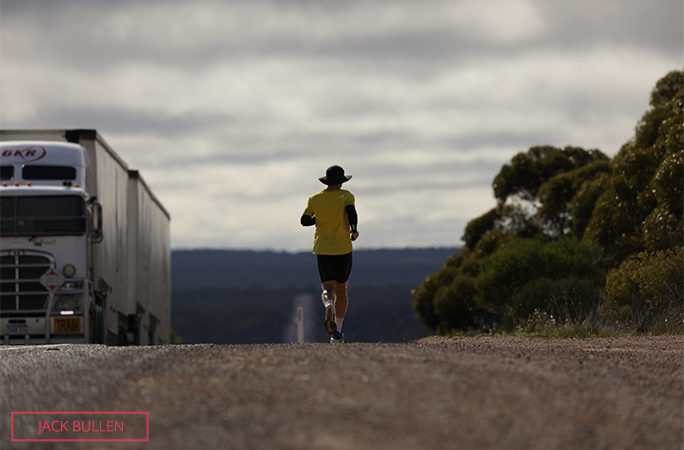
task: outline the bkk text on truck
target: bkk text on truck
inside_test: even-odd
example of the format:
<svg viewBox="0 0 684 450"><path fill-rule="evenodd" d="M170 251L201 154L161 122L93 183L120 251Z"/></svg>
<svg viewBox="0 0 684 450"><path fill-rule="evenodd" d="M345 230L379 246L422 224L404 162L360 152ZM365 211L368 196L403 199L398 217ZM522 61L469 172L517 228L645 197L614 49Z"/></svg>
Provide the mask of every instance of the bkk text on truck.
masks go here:
<svg viewBox="0 0 684 450"><path fill-rule="evenodd" d="M110 345L143 345L168 343L170 336L171 289L169 214L137 171L131 170L95 130L0 130L0 344L104 343Z"/></svg>

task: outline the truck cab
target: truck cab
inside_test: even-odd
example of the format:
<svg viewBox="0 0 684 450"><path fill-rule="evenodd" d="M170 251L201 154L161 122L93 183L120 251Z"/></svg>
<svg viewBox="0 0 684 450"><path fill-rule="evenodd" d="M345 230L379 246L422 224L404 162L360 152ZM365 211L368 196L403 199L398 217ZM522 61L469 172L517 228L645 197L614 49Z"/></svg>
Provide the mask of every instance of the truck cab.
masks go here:
<svg viewBox="0 0 684 450"><path fill-rule="evenodd" d="M0 271L0 327L3 343L52 343L89 341L90 315L86 309L91 302L87 301L92 288L89 284L89 245L98 239L101 232L97 219L98 208L95 199L89 196L86 189L88 161L85 149L77 144L54 142L9 142L0 144Z"/></svg>

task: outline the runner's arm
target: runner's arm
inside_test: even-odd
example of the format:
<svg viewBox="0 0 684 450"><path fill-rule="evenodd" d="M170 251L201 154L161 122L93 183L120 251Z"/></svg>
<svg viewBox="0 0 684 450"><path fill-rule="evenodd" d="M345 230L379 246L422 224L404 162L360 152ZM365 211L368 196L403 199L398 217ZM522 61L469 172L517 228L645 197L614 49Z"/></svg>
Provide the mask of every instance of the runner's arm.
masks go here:
<svg viewBox="0 0 684 450"><path fill-rule="evenodd" d="M348 218L348 219L352 232L357 232L358 216L354 205L347 205L345 208Z"/></svg>
<svg viewBox="0 0 684 450"><path fill-rule="evenodd" d="M304 213L301 217L300 222L302 226L312 226L316 224L315 216L310 216Z"/></svg>

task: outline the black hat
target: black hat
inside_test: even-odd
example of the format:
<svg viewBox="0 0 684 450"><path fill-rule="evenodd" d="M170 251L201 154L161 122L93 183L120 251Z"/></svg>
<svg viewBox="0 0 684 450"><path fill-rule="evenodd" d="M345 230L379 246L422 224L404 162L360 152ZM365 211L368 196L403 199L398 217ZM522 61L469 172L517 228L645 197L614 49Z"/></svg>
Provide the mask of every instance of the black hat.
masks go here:
<svg viewBox="0 0 684 450"><path fill-rule="evenodd" d="M343 168L337 165L334 165L329 167L326 171L326 176L318 179L323 183L327 185L332 186L338 185L348 181L352 178L352 175L345 175Z"/></svg>

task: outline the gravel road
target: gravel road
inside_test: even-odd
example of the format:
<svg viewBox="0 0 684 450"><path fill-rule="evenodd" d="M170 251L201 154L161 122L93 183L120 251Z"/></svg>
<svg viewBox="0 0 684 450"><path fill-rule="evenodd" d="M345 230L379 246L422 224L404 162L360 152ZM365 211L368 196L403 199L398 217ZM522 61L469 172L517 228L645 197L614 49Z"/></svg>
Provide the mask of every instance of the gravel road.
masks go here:
<svg viewBox="0 0 684 450"><path fill-rule="evenodd" d="M671 337L565 340L530 340L519 338L449 338L433 337L409 344L288 344L232 346L226 345L190 345L126 348L91 345L72 345L0 348L0 448L91 449L382 449L684 449L684 337ZM81 442L39 443L11 442L12 411L149 411L150 442ZM15 436L36 434L36 428L15 423Z"/></svg>

